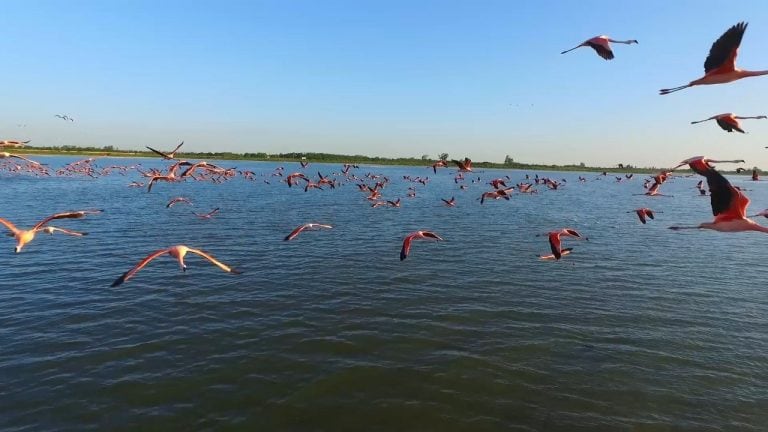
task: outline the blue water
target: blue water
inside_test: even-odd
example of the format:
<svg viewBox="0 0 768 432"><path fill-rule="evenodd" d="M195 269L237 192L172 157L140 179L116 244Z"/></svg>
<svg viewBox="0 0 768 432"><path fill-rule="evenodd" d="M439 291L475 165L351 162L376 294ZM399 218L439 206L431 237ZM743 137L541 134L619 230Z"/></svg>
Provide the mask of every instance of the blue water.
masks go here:
<svg viewBox="0 0 768 432"><path fill-rule="evenodd" d="M563 188L484 203L477 201L490 179L510 175L513 184L524 179L524 171L487 170L466 176L467 191L458 189L452 168L433 174L431 168L362 166L351 172L381 174L392 180L383 190L384 199L402 198L402 208L372 207L352 181L324 191L289 188L270 173L281 164L287 173L301 170L297 163L217 162L257 172L256 181L158 183L151 192L126 186L141 177L133 170L126 176L47 178L1 174L0 215L27 229L50 213L99 207L105 212L82 219L55 221L53 225L90 233L83 238L41 235L15 255L13 238L0 238L0 430L183 430L228 429L298 431L420 430L427 431L766 430L768 423L768 315L763 233L674 232L666 227L712 221L708 198L697 197L696 177L676 177L661 186L667 197L632 196L643 192L641 177L619 183L587 173L588 183L576 182L579 173L537 173L568 181ZM203 249L244 274L228 274L190 254L185 274L169 256L160 257L119 288L109 284L149 253L179 243ZM590 241L564 240L575 252L558 262L538 260L537 255L550 253L545 232L566 227L577 229ZM753 213L768 207L768 185L735 175L732 184L747 187ZM405 261L398 260L403 237L422 228L443 236L444 242L417 241ZM307 232L287 243L282 238L305 221L331 224L332 230ZM143 163L144 169L167 165L153 160L99 159L99 165ZM304 171L311 176L342 171L340 164L312 164ZM656 219L643 226L631 210L645 206L657 211ZM188 196L195 205L164 206L175 196ZM75 159L50 156L43 161L56 168ZM190 212L206 213L217 207L222 210L210 220L200 220ZM403 180L403 175L430 177L427 186ZM444 207L440 198L456 197L456 208ZM405 198L409 185L416 187L416 198Z"/></svg>

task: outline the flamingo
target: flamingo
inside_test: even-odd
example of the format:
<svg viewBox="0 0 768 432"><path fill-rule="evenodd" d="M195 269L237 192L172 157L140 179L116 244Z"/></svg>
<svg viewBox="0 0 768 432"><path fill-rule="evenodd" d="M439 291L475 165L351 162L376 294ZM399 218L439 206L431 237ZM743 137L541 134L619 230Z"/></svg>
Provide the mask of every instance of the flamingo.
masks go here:
<svg viewBox="0 0 768 432"><path fill-rule="evenodd" d="M599 56L606 60L610 60L614 58L614 56L609 43L620 43L629 45L632 44L638 44L638 41L633 39L624 41L614 40L605 35L601 35L592 38L568 50L561 52L561 55L581 47L588 46L594 49Z"/></svg>
<svg viewBox="0 0 768 432"><path fill-rule="evenodd" d="M170 152L166 153L155 149L148 146L145 146L146 148L155 153L161 156L165 160L170 160L175 159L175 156L180 147L184 144L184 141L183 141L178 145Z"/></svg>
<svg viewBox="0 0 768 432"><path fill-rule="evenodd" d="M588 241L588 238L581 236L576 230L569 228L565 228L558 231L552 231L547 234L551 249L553 257L558 261L563 255L563 250L561 247L561 237L563 236L568 237L583 238ZM549 256L542 256L539 258L546 259Z"/></svg>
<svg viewBox="0 0 768 432"><path fill-rule="evenodd" d="M25 245L32 241L37 233L42 231L51 234L55 231L67 231L58 228L54 229L46 230L44 225L53 220L69 218L82 218L89 214L101 213L103 210L82 210L78 211L58 213L45 218L28 230L23 230L19 229L12 223L4 218L0 218L0 223L10 230L12 235L18 243L14 249L15 253L19 253ZM83 235L83 233L78 233Z"/></svg>
<svg viewBox="0 0 768 432"><path fill-rule="evenodd" d="M194 212L192 212L193 214L202 219L211 219L215 214L219 212L220 208L216 208L206 214L202 214Z"/></svg>
<svg viewBox="0 0 768 432"><path fill-rule="evenodd" d="M192 203L188 198L182 197L176 197L171 200L167 203L166 208L170 208L176 204L179 203L184 203L192 205Z"/></svg>
<svg viewBox="0 0 768 432"><path fill-rule="evenodd" d="M30 142L30 140L25 141L5 140L1 140L0 143L0 147L13 147L15 148L24 146Z"/></svg>
<svg viewBox="0 0 768 432"><path fill-rule="evenodd" d="M646 224L647 220L646 218L654 219L654 211L648 208L640 208L633 210L626 213L636 213L639 219L642 224ZM661 212L655 212L658 213L663 213Z"/></svg>
<svg viewBox="0 0 768 432"><path fill-rule="evenodd" d="M684 161L675 168L688 164L693 171L705 177L710 191L712 212L715 217L714 222L705 222L695 226L674 226L669 228L674 230L689 229L709 229L722 232L757 231L768 233L768 228L760 225L746 217L746 211L750 201L742 191L732 186L728 180L712 167L711 163L724 162L744 162L742 161L718 161L710 160L702 156L697 156Z"/></svg>
<svg viewBox="0 0 768 432"><path fill-rule="evenodd" d="M759 181L759 177L758 173L756 169L753 169L751 177L752 181Z"/></svg>
<svg viewBox="0 0 768 432"><path fill-rule="evenodd" d="M13 154L6 152L0 152L0 159L11 158L15 158L23 160L30 163L34 165L41 165L39 162L29 159L19 155Z"/></svg>
<svg viewBox="0 0 768 432"><path fill-rule="evenodd" d="M178 245L156 251L147 256L134 267L128 271L124 273L112 283L111 287L119 286L131 278L151 261L160 256L167 254L177 259L181 268L185 273L187 267L184 262L185 255L190 252L201 256L226 272L236 274L241 274L241 272L220 262L210 255L200 250L183 245Z"/></svg>
<svg viewBox="0 0 768 432"><path fill-rule="evenodd" d="M466 172L471 172L472 170L472 162L469 158L465 158L464 161L454 160L451 161L455 164L456 164L459 169L459 173Z"/></svg>
<svg viewBox="0 0 768 432"><path fill-rule="evenodd" d="M730 28L713 43L704 65L705 72L704 76L685 85L667 89L661 89L659 94L664 95L697 85L706 85L728 83L743 78L768 74L768 70L758 71L750 71L737 68L735 63L739 47L745 31L747 27L747 23L741 22Z"/></svg>
<svg viewBox="0 0 768 432"><path fill-rule="evenodd" d="M451 197L451 199L450 200L442 199L441 197L441 199L447 207L455 207L455 197Z"/></svg>
<svg viewBox="0 0 768 432"><path fill-rule="evenodd" d="M306 223L301 225L296 228L289 234L284 238L284 241L288 241L292 240L298 236L302 232L306 230L325 229L330 229L334 228L330 225L315 223Z"/></svg>
<svg viewBox="0 0 768 432"><path fill-rule="evenodd" d="M433 239L437 241L442 241L443 239L434 232L428 231L419 230L410 234L406 236L403 242L401 251L400 256L401 261L406 259L410 251L412 241L420 239Z"/></svg>
<svg viewBox="0 0 768 432"><path fill-rule="evenodd" d="M447 161L445 160L439 160L433 164L432 167L435 174L437 174L437 168L442 167L447 167Z"/></svg>
<svg viewBox="0 0 768 432"><path fill-rule="evenodd" d="M716 120L717 124L724 130L730 133L731 132L736 131L742 133L746 132L741 128L738 120L743 119L768 119L768 116L763 115L747 117L736 116L732 113L724 113L702 120L696 121L692 121L691 124L696 124L712 120Z"/></svg>

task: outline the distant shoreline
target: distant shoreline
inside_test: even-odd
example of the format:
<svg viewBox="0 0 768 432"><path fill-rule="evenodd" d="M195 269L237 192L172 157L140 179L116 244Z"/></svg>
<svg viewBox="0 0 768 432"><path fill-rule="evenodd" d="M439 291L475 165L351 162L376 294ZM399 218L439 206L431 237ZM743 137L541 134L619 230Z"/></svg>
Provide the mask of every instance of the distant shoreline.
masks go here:
<svg viewBox="0 0 768 432"><path fill-rule="evenodd" d="M514 163L473 162L473 169L506 169L536 171L552 171L624 174L654 174L660 172L663 168L647 167L596 167L577 165L553 165ZM307 153L303 160L312 163L345 163L390 166L415 166L428 167L438 159L394 158L385 158L356 155L352 156L320 153ZM152 152L118 150L82 149L74 149L70 150L24 147L13 149L6 149L21 154L47 156L72 156L122 158L160 158ZM260 154L210 153L198 153L179 153L178 156L183 159L212 159L232 161L244 160L262 162L292 162L299 163L302 159L298 153L289 153L292 157L286 157L286 154L274 155ZM735 170L721 172L734 174ZM747 171L752 172L750 167Z"/></svg>

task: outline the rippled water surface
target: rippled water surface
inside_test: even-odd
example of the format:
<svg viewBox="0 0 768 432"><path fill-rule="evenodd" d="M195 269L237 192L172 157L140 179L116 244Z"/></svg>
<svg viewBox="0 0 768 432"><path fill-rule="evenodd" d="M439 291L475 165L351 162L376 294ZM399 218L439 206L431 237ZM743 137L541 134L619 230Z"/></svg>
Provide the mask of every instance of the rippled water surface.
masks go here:
<svg viewBox="0 0 768 432"><path fill-rule="evenodd" d="M696 196L696 178L674 178L661 187L670 197L642 197L641 177L616 184L613 176L578 184L577 173L538 173L567 181L564 188L480 204L478 199L490 179L509 175L515 184L527 173L492 169L466 176L467 191L453 182L454 168L433 173L426 167L358 167L356 175L381 174L392 180L383 191L384 199L402 198L402 208L373 208L352 182L324 191L289 188L270 173L281 164L288 173L301 170L297 163L272 164L236 161L220 164L255 171L256 181L158 183L153 190L126 187L139 173L93 178L1 176L0 215L25 228L54 212L100 207L105 212L82 219L56 221L55 226L89 232L85 238L40 235L16 256L12 237L0 241L0 430L192 430L215 429L283 430L556 431L636 430L757 431L768 428L768 313L764 234L668 230L668 225L691 225L712 220L708 199ZM190 254L184 274L171 257L160 257L119 288L109 284L151 252L177 243L202 248L244 274L230 275ZM578 229L589 241L565 241L575 252L558 262L540 261L536 255L550 252L546 238L535 235L566 227ZM414 242L410 257L401 262L398 257L404 235L419 229L435 230L445 242ZM733 176L733 184L748 188L754 213L768 206L768 185ZM312 221L334 225L332 230L303 233L290 243L282 240L296 225ZM629 210L646 205L657 211L657 219L643 226ZM150 160L99 159L100 166L142 162L145 168L167 164ZM341 165L311 164L305 171L311 176L341 171ZM175 196L188 196L195 206L164 207ZM221 209L211 220L199 220L190 211L204 212ZM403 175L430 177L427 186L403 180ZM51 157L43 161L56 168L75 159ZM456 197L456 208L444 207L439 198ZM416 198L406 198L409 185L416 188Z"/></svg>

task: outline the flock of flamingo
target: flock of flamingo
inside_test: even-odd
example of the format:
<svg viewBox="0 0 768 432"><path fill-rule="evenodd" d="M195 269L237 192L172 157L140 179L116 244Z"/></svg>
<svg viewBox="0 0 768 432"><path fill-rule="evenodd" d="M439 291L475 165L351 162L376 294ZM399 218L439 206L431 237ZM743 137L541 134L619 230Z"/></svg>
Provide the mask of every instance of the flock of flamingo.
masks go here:
<svg viewBox="0 0 768 432"><path fill-rule="evenodd" d="M706 229L724 232L753 231L768 232L768 228L753 221L749 217L768 216L768 210L747 217L749 200L740 188L734 186L714 168L713 163L743 163L743 160L716 160L697 155L681 162L677 166L662 171L643 182L646 196L663 196L659 189L677 169L686 166L705 179L708 186L714 220L693 226L671 226L672 230L691 229ZM256 172L225 168L203 161L192 162L178 158L182 142L171 151L165 152L147 147L170 164L164 172L156 169L144 171L140 165L100 167L90 158L68 164L52 173L61 176L85 175L93 178L117 172L124 175L131 170L140 174L143 181L133 181L127 186L146 189L148 194L159 182L172 183L193 180L223 183L237 176L255 182ZM351 169L360 167L346 163L340 172L324 176L320 172L315 180L304 172L309 166L309 161L300 161L300 170L286 175L282 166L268 176L263 174L263 182L269 184L275 176L289 187L302 187L306 193L312 189L335 188L344 182L356 184L372 207L400 207L402 200L384 200L381 193L391 179L369 173L360 177ZM748 24L740 23L731 27L713 43L704 65L705 75L685 85L659 91L664 96L693 86L729 83L744 78L768 74L768 71L749 71L736 68L737 51ZM17 242L14 250L17 254L41 232L51 235L59 233L71 236L82 236L86 233L53 226L52 222L64 219L75 219L98 214L102 210L91 209L58 213L45 218L27 230L18 228L7 219L0 220ZM527 174L524 181L508 186L509 176L488 180L492 189L482 193L478 199L481 206L488 200L510 200L513 193L524 194L538 193L534 185L542 185L552 191L564 186L565 181L536 176L532 180ZM177 260L182 271L186 270L184 259L187 253L197 254L229 274L241 273L201 250L183 245L176 245L152 252L112 283L113 288L126 282L157 257L168 255ZM47 166L23 156L2 151L0 159L9 159L0 164L0 171L14 174L53 175ZM559 260L573 252L573 247L563 248L563 239L589 240L573 228L563 228L546 233L551 253L538 257L543 260ZM609 43L638 44L637 40L618 41L600 35L562 53L566 53L581 47L591 47L606 61L615 58ZM738 120L747 119L766 119L766 116L741 117L729 113L691 122L695 124L714 119L723 130L745 133ZM408 258L414 240L444 240L439 234L429 230L418 230L403 238L400 260ZM467 189L465 182L468 175L474 176L471 159L450 161L457 169L454 181L462 191ZM284 241L292 241L305 231L333 229L331 225L312 222L300 225L284 237ZM643 206L627 213L635 213L642 224L654 219L657 212ZM0 141L0 148L24 148L28 141ZM435 174L449 167L448 160L439 160L430 166ZM404 180L427 186L430 177L404 176ZM166 204L167 208L180 204L192 204L188 198L176 197ZM199 219L212 219L219 211L218 207L207 213L192 213ZM455 207L457 202L455 197L441 199L446 207ZM408 187L407 197L416 197L416 187ZM702 196L707 193L701 181L697 186ZM615 178L619 181L632 178L632 173ZM55 115L65 120L73 120L68 116ZM481 177L471 182L482 183ZM579 181L587 181L580 176Z"/></svg>

